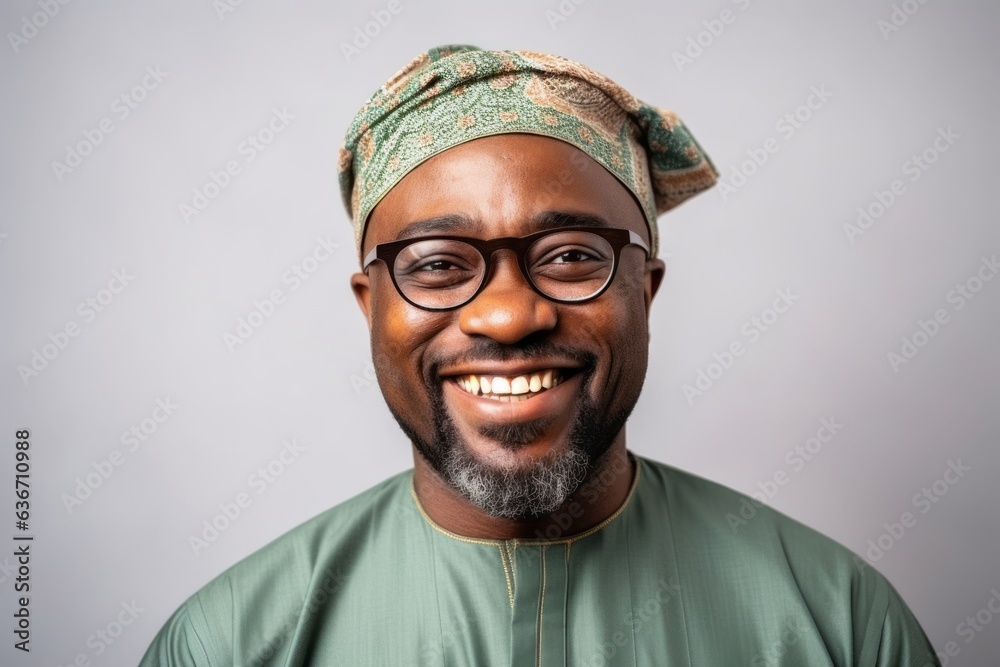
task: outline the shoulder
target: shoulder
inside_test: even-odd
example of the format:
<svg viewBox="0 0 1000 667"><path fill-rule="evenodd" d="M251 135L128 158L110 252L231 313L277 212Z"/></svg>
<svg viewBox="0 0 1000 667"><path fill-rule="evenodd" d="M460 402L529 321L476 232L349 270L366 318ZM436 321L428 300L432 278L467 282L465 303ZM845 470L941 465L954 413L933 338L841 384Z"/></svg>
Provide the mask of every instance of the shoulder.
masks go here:
<svg viewBox="0 0 1000 667"><path fill-rule="evenodd" d="M765 602L777 610L795 609L810 616L812 624L827 637L839 637L844 655L852 655L856 664L913 664L934 653L917 621L891 583L865 560L835 540L752 497L702 477L644 457L636 457L642 462L646 485L646 503L654 508L652 513L666 516L669 535L682 575L686 567L692 579L710 581L711 586L724 589L735 604L760 609Z"/></svg>
<svg viewBox="0 0 1000 667"><path fill-rule="evenodd" d="M820 564L840 570L861 572L867 564L852 552L831 538L752 497L694 474L645 457L636 457L642 462L647 494L669 518L669 525L675 535L696 546L724 547L744 555L779 556L781 561L796 563L808 561L813 565Z"/></svg>
<svg viewBox="0 0 1000 667"><path fill-rule="evenodd" d="M271 638L282 638L291 631L309 599L314 600L321 594L329 596L341 585L346 573L342 571L355 557L364 535L377 527L391 532L393 518L403 518L398 509L408 493L412 470L406 470L300 524L228 568L183 602L158 633L145 655L143 665L208 665L241 663L232 653L246 637L255 637L258 645L265 648ZM242 656L242 662L249 661L250 656Z"/></svg>

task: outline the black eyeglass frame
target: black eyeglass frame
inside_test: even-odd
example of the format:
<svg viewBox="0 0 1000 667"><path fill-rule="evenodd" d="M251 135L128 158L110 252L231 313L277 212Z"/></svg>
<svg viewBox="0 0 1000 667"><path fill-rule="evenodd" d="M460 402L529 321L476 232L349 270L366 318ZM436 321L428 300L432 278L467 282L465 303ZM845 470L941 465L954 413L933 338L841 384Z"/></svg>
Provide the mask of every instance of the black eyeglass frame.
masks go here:
<svg viewBox="0 0 1000 667"><path fill-rule="evenodd" d="M444 312L461 308L476 298L490 281L493 265L493 254L500 249L513 249L522 275L534 291L550 301L563 304L578 304L588 302L601 296L614 280L619 264L621 250L628 245L636 245L642 248L648 259L650 252L648 246L636 232L627 229L581 226L569 226L540 231L521 237L505 237L486 240L470 237L447 235L432 235L409 238L378 244L367 254L363 262L362 271L367 272L369 266L376 260L381 260L386 266L398 294L408 303L423 310L438 312ZM481 281L475 292L459 304L446 307L430 307L416 303L404 294L396 278L394 266L397 257L408 245L428 240L451 240L464 242L478 251L483 258L485 266ZM558 299L544 293L531 279L526 262L527 251L535 242L549 235L562 232L588 232L605 239L611 246L613 255L611 272L603 286L592 295L578 299Z"/></svg>

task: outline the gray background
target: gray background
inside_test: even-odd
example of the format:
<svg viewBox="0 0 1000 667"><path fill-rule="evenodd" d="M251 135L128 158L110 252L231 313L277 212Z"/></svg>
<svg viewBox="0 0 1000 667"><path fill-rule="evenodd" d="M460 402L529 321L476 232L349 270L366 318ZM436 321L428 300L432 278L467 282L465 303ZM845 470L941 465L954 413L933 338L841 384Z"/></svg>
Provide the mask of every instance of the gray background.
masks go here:
<svg viewBox="0 0 1000 667"><path fill-rule="evenodd" d="M797 3L786 0L643 4L634 1L540 2L471 3L400 0L401 11L350 59L341 50L388 3L242 2L223 13L218 2L69 2L15 50L10 40L40 9L36 1L16 0L0 9L3 159L0 198L0 261L3 363L0 468L4 544L13 545L13 440L16 427L32 433L32 653L15 652L6 629L0 654L3 664L63 665L82 653L96 665L134 665L164 620L188 595L230 565L298 523L412 465L409 448L370 377L367 330L346 283L357 263L336 182L336 151L352 115L381 83L423 49L449 42L548 51L579 60L619 81L641 99L677 110L731 184L732 170L772 137L779 148L735 193L708 192L660 219L667 276L652 313L653 340L647 385L628 428L630 449L750 493L782 470L788 479L767 502L862 554L906 511L916 518L874 563L901 592L939 650L953 640L960 652L949 664L984 665L1000 654L1000 618L968 637L958 627L1000 591L997 464L1000 279L990 281L960 309L947 296L1000 250L995 218L997 123L997 7L985 1L909 2L907 22L885 35L877 22L891 20L892 2ZM187 540L241 491L253 501L215 541L195 555ZM244 344L229 350L223 337L275 288L286 299ZM178 209L232 159L242 170L202 213L185 222ZM887 357L941 308L950 318L908 363L894 370ZM897 178L906 190L853 244L844 229ZM688 400L682 390L737 340L747 349L703 395ZM72 320L81 329L38 375L24 381L17 370ZM72 172L57 176L53 165L107 117L116 126ZM295 291L281 277L327 237L340 247ZM120 434L152 416L159 398L179 406L135 452L122 445ZM258 494L248 479L294 438L305 450ZM912 499L957 460L970 469L924 514ZM785 457L831 417L844 427L798 470ZM267 124L276 107L295 116L251 163L238 147ZM68 511L64 498L117 449L124 459L89 497ZM799 298L754 342L741 329L787 288ZM100 656L91 637L132 601L143 611ZM916 182L903 169L947 128L958 136ZM91 322L77 309L123 270L134 277ZM813 85L833 93L790 138L776 123L808 101ZM124 120L111 102L141 84L147 65L166 74ZM8 545L0 551L3 628L10 626L14 599ZM702 32L703 52L681 67L674 61ZM728 8L734 20L713 37L705 26Z"/></svg>

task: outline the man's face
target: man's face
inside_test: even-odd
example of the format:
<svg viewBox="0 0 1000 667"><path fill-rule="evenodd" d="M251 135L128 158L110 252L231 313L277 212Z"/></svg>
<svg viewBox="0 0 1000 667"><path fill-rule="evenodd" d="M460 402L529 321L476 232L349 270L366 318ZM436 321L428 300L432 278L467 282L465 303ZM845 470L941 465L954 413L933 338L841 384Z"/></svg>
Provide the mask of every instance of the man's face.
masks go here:
<svg viewBox="0 0 1000 667"><path fill-rule="evenodd" d="M555 510L595 470L616 438L623 438L623 427L640 393L647 365L649 305L663 275L662 260L648 260L639 246L624 247L614 281L599 298L580 304L558 304L535 292L522 276L512 250L497 251L488 283L475 299L454 311L432 312L410 305L396 292L387 266L379 261L352 277L352 287L369 323L373 358L380 387L393 415L419 452L448 484L489 514L514 518L542 516ZM368 222L363 254L379 243L440 233L478 238L519 237L541 230L540 221L556 212L568 214L564 226L574 225L573 215L605 220L610 227L633 230L649 244L648 232L639 206L619 180L582 151L557 139L527 134L507 134L480 138L446 150L411 170L375 207ZM506 383L551 384L521 400L500 400L471 393L473 377L502 387Z"/></svg>

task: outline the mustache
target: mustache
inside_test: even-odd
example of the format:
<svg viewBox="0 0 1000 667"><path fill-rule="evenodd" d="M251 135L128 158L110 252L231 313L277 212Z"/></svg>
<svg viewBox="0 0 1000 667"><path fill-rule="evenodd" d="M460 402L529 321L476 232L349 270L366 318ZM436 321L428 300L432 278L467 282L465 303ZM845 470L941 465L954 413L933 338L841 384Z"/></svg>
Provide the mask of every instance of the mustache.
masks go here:
<svg viewBox="0 0 1000 667"><path fill-rule="evenodd" d="M488 338L471 338L468 348L459 354L444 356L436 356L430 359L428 367L429 381L439 377L439 369L446 365L473 365L483 362L499 362L497 363L528 361L540 357L558 357L571 360L587 371L596 365L597 355L592 352L549 340L529 336L515 344L504 344Z"/></svg>

